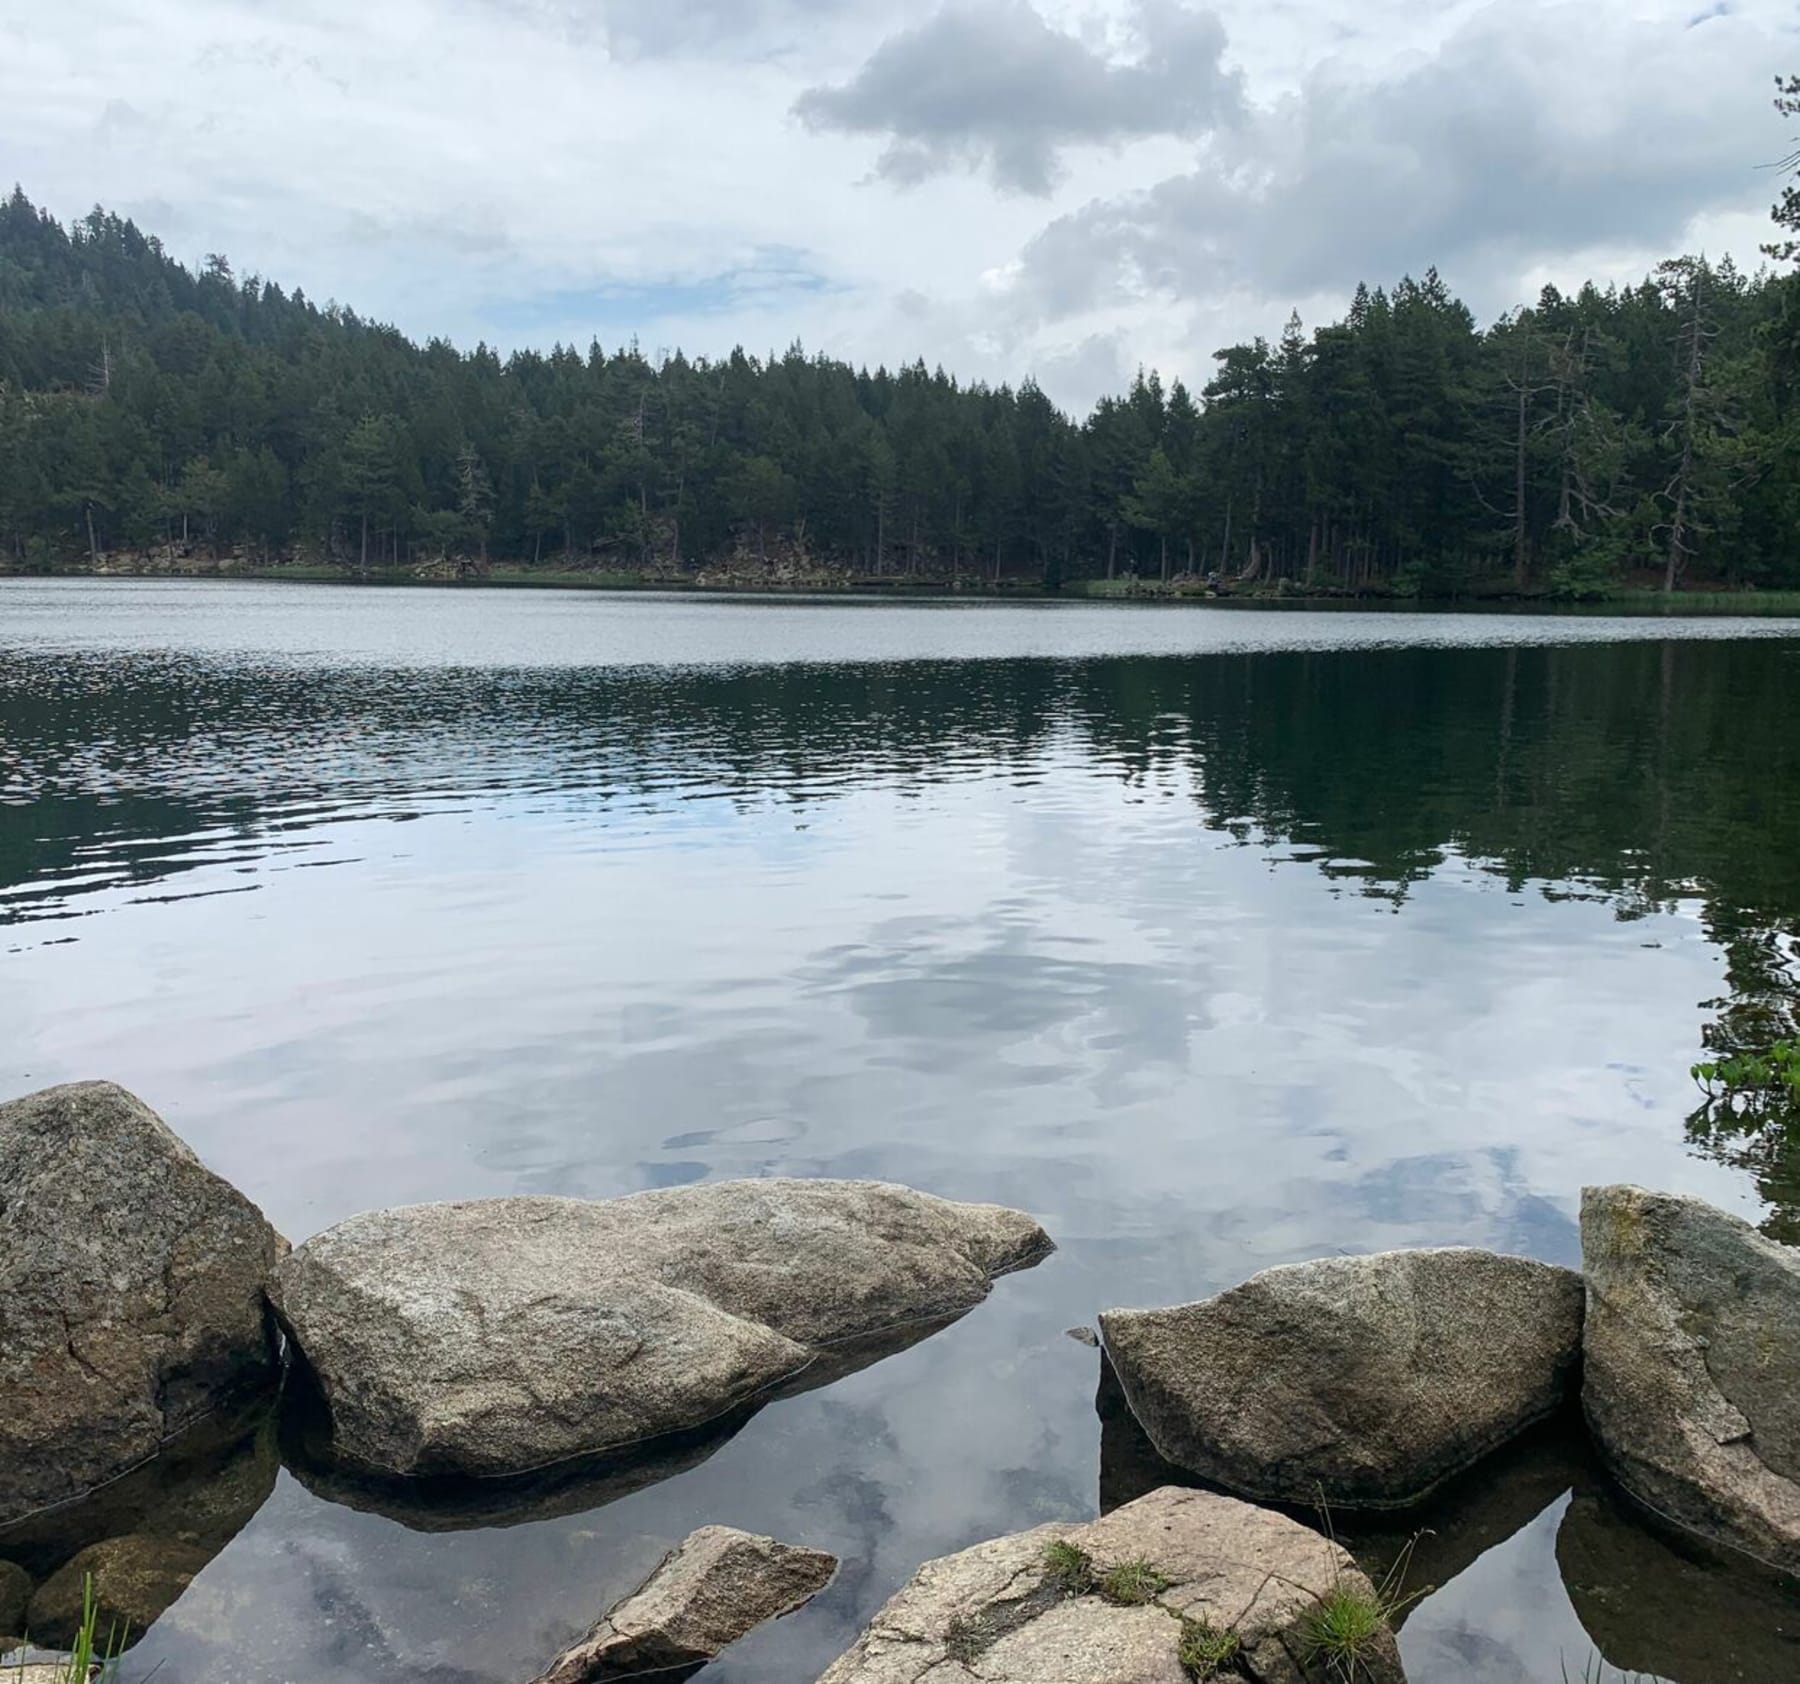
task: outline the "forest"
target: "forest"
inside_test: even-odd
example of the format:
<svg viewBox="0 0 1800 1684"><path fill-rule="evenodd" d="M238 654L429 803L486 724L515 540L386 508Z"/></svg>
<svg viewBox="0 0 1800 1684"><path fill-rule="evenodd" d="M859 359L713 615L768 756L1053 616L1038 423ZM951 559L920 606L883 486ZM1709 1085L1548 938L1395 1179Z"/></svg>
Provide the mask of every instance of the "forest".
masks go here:
<svg viewBox="0 0 1800 1684"><path fill-rule="evenodd" d="M0 206L0 568L19 572L102 566L111 556L231 556L248 565L310 562L363 575L447 565L476 577L501 567L675 578L709 566L829 568L849 579L1048 587L1090 579L1327 594L1602 596L1623 587L1800 587L1800 285L1791 244L1768 248L1778 267L1747 274L1728 259L1674 258L1635 286L1553 288L1484 328L1433 272L1356 292L1342 321L1223 348L1200 389L1147 372L1076 420L1035 385L969 385L923 363L869 372L795 346L778 355L647 359L637 347L497 351L425 342L210 257L195 274L129 221L98 209L66 228L17 189ZM1790 187L1775 218L1800 233L1800 208Z"/></svg>

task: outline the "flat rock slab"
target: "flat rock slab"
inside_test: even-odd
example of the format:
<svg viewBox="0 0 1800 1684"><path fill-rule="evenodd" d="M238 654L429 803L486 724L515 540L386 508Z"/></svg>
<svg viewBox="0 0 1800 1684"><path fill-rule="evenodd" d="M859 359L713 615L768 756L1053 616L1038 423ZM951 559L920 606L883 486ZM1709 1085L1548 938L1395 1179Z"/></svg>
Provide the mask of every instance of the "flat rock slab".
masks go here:
<svg viewBox="0 0 1800 1684"><path fill-rule="evenodd" d="M1749 1225L1694 1198L1611 1185L1583 1190L1581 1229L1587 1292L1583 1407L1603 1457L1624 1488L1658 1515L1715 1543L1738 1549L1783 1574L1800 1575L1800 1251L1768 1240Z"/></svg>
<svg viewBox="0 0 1800 1684"><path fill-rule="evenodd" d="M514 1475L697 1428L808 1373L877 1349L895 1329L955 1316L983 1301L995 1276L1036 1263L1054 1247L1034 1219L999 1206L957 1203L886 1183L774 1179L696 1185L599 1202L531 1196L415 1207L360 1215L299 1247L278 1269L272 1297L329 1411L333 1455L349 1467L382 1476Z"/></svg>
<svg viewBox="0 0 1800 1684"><path fill-rule="evenodd" d="M643 1585L608 1612L581 1642L564 1651L533 1684L597 1684L702 1665L763 1621L792 1613L831 1581L838 1564L834 1556L726 1527L708 1526L694 1532L656 1568Z"/></svg>
<svg viewBox="0 0 1800 1684"><path fill-rule="evenodd" d="M854 1646L825 1672L818 1684L1137 1684L1190 1684L1206 1670L1183 1662L1183 1642L1225 1640L1217 1676L1290 1684L1342 1676L1315 1643L1322 1600L1339 1594L1375 1602L1376 1591L1343 1550L1313 1530L1274 1512L1212 1493L1163 1487L1086 1525L1052 1524L991 1541L924 1565L879 1613ZM1121 1606L1095 1588L1072 1588L1052 1568L1047 1555L1051 1544L1071 1545L1085 1554L1101 1587L1108 1569L1140 1563L1160 1575L1149 1601ZM1357 1684L1399 1684L1405 1679L1391 1632L1382 1624L1354 1658Z"/></svg>
<svg viewBox="0 0 1800 1684"><path fill-rule="evenodd" d="M1323 1259L1273 1268L1212 1299L1163 1310L1114 1310L1100 1317L1105 1345L1131 1409L1161 1457L1214 1483L1265 1501L1367 1508L1405 1507L1569 1401L1579 1364L1583 1305L1582 1278L1567 1269L1474 1249L1431 1249Z"/></svg>
<svg viewBox="0 0 1800 1684"><path fill-rule="evenodd" d="M90 1491L148 1458L162 1445L232 1399L273 1382L277 1364L266 1329L263 1289L285 1245L251 1202L213 1173L140 1101L111 1083L89 1082L50 1089L0 1106L0 1472L0 1525Z"/></svg>

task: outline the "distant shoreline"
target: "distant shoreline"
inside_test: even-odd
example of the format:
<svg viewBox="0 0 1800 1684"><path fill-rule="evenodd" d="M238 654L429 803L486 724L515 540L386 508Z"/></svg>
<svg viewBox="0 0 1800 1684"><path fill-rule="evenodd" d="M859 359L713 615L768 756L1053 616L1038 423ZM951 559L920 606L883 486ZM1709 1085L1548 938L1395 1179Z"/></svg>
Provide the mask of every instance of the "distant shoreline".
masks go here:
<svg viewBox="0 0 1800 1684"><path fill-rule="evenodd" d="M0 579L167 579L290 584L336 584L388 588L528 589L676 593L703 596L841 596L877 600L1072 601L1145 605L1387 612L1408 610L1561 614L1627 614L1654 617L1800 617L1800 590L1690 589L1668 595L1659 590L1623 587L1602 595L1578 599L1556 598L1544 593L1484 591L1458 595L1402 596L1387 592L1310 591L1287 580L1278 588L1227 585L1212 590L1195 581L1081 579L1051 589L1038 580L883 578L825 574L787 578L701 572L683 575L505 564L463 574L406 568L357 569L306 562L245 564L228 559L214 564L175 566L137 563L99 568L83 565L28 570L0 567Z"/></svg>

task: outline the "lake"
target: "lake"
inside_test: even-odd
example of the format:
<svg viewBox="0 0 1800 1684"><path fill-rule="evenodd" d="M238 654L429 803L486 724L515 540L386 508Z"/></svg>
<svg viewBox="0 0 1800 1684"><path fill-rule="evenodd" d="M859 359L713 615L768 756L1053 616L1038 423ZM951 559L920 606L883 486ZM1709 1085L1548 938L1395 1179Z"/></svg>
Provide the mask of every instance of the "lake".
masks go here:
<svg viewBox="0 0 1800 1684"><path fill-rule="evenodd" d="M1800 1144L1707 1130L1687 1071L1709 1034L1751 1034L1791 1008L1800 917L1800 622L773 599L166 582L0 581L0 1096L96 1075L130 1086L296 1242L368 1206L527 1191L599 1197L733 1175L872 1176L1030 1209L1061 1249L944 1333L819 1391L773 1404L683 1472L613 1500L470 1518L394 1515L283 1468L265 1431L218 1476L244 1525L133 1652L123 1677L233 1684L501 1684L526 1678L694 1525L725 1522L838 1552L845 1570L812 1607L749 1638L704 1676L721 1684L805 1684L923 1559L1026 1524L1091 1515L1158 1478L1071 1329L1107 1308L1206 1296L1276 1262L1400 1246L1473 1243L1573 1263L1579 1187L1619 1179L1690 1192L1800 1239ZM1414 1564L1435 1590L1409 1611L1401 1641L1413 1684L1551 1684L1595 1656L1693 1684L1789 1684L1800 1668L1793 1614L1637 1529L1580 1452L1552 1433L1452 1494Z"/></svg>

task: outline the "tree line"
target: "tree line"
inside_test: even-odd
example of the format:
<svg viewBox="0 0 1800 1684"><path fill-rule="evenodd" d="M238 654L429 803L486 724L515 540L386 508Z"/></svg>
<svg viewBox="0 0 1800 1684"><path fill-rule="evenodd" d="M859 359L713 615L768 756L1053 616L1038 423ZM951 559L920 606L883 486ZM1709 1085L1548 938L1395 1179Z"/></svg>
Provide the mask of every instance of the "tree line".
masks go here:
<svg viewBox="0 0 1800 1684"><path fill-rule="evenodd" d="M478 572L497 562L665 573L741 558L804 560L872 577L994 582L1213 577L1280 588L1446 594L1477 590L1596 594L1623 582L1800 585L1800 423L1792 397L1800 340L1800 277L1691 256L1667 261L1639 285L1544 292L1483 330L1433 271L1386 288L1359 287L1343 320L1223 349L1200 391L1148 372L1077 421L1036 386L966 384L923 363L871 371L808 352L651 360L638 349L457 350L310 300L214 255L195 274L129 221L98 209L67 228L17 190L0 205L0 564L41 569L169 545L270 560L304 554L362 572L452 556ZM1800 207L1790 189L1776 217L1800 234ZM1800 84L1787 85L1783 109L1800 109Z"/></svg>

